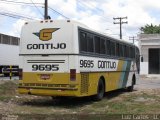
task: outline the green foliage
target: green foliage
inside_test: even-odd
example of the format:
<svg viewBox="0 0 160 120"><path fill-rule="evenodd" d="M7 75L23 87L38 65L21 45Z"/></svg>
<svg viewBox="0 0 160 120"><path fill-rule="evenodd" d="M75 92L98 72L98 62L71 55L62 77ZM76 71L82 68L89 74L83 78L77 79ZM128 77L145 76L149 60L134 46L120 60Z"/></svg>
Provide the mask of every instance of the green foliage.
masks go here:
<svg viewBox="0 0 160 120"><path fill-rule="evenodd" d="M155 25L151 24L151 25L148 24L146 25L145 26L140 28L141 33L148 34L159 34L160 32L160 25Z"/></svg>

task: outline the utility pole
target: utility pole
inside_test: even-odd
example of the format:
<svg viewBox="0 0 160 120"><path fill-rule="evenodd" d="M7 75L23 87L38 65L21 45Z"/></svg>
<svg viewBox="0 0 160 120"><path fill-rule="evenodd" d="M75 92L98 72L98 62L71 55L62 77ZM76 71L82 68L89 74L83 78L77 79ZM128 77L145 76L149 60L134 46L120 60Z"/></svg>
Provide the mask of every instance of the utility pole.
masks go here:
<svg viewBox="0 0 160 120"><path fill-rule="evenodd" d="M113 18L113 20L117 20L118 19L120 21L118 22L112 22L115 24L120 24L120 39L122 39L122 24L127 24L128 22L127 21L125 22L121 21L124 19L127 19L127 17L117 17L117 18Z"/></svg>
<svg viewBox="0 0 160 120"><path fill-rule="evenodd" d="M48 19L48 0L45 0L45 5L44 14L44 18L45 20Z"/></svg>
<svg viewBox="0 0 160 120"><path fill-rule="evenodd" d="M136 36L133 36L128 38L130 39L128 40L132 40L134 45L135 41L136 40L137 40Z"/></svg>

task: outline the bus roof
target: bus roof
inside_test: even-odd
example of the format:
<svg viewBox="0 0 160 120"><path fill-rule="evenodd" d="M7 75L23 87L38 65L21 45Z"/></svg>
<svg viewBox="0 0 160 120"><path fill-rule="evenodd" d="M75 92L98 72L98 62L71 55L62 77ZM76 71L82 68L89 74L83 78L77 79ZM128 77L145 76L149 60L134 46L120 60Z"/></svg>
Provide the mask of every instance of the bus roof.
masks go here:
<svg viewBox="0 0 160 120"><path fill-rule="evenodd" d="M48 19L50 20L42 20L36 21L38 20L34 21L27 22L24 24L34 23L38 23L36 22L43 23L50 23L48 22L53 23L66 23L64 22L69 23L70 23L76 26L84 29L91 32L104 36L113 40L116 41L120 42L125 43L132 46L137 46L129 42L122 39L120 39L110 36L109 35L105 33L91 28L86 25L74 20L52 20Z"/></svg>

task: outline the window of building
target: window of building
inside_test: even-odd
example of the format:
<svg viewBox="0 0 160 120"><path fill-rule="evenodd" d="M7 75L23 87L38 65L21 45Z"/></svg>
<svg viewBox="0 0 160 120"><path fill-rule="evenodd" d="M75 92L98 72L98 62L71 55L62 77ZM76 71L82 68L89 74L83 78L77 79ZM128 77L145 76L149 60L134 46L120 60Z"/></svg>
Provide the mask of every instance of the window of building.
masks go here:
<svg viewBox="0 0 160 120"><path fill-rule="evenodd" d="M11 42L12 45L19 45L19 39L15 37L12 37Z"/></svg>
<svg viewBox="0 0 160 120"><path fill-rule="evenodd" d="M5 44L10 44L10 36L4 35L2 37L2 43Z"/></svg>

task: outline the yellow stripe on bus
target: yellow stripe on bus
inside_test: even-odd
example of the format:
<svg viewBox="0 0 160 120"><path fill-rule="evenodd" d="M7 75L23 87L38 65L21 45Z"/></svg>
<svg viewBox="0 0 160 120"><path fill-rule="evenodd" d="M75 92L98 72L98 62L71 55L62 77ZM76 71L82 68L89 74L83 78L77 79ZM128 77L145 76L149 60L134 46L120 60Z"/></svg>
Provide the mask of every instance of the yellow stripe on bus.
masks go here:
<svg viewBox="0 0 160 120"><path fill-rule="evenodd" d="M23 80L20 80L20 85L25 85L23 86L19 86L19 92L27 94L29 91L26 87L32 87L35 95L37 90L37 96L39 94L38 90L42 91L42 93L45 93L40 95L57 95L57 90L54 90L55 88L58 89L66 89L65 91L68 89L68 92L66 92L64 92L65 94L64 95L67 96L67 94L68 93L68 97L69 96L74 94L76 96L86 96L93 95L97 93L97 87L99 78L102 76L105 78L106 86L106 92L109 91L115 90L119 88L119 83L121 79L122 69L123 71L123 66L125 62L119 59L117 71L103 72L99 72L81 73L77 73L76 76L76 81L70 81L70 73L44 73L28 72L24 72L23 75ZM50 78L46 79L41 79L41 75L43 75L44 74L49 74L50 76ZM70 87L74 87L77 89L74 91L69 91L73 88ZM45 89L43 88L46 88L49 87L49 90ZM50 90L51 87L52 88L53 86L53 90ZM63 93L60 94L60 95L64 96L63 95ZM50 94L51 92L52 91L52 94ZM43 90L46 91L44 92L43 91ZM33 89L35 88L36 90Z"/></svg>

